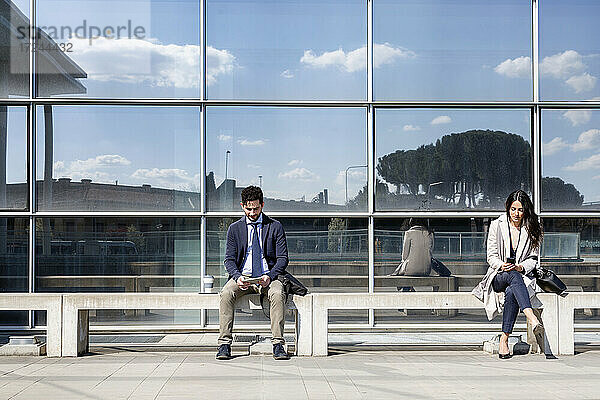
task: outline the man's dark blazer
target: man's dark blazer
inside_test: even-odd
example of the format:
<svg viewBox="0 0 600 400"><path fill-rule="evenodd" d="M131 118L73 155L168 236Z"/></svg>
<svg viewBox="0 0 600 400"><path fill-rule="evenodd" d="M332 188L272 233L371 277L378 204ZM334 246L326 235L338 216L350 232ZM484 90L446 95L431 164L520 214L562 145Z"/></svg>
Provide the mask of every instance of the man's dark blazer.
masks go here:
<svg viewBox="0 0 600 400"><path fill-rule="evenodd" d="M286 238L284 230L280 222L269 217L262 213L262 228L261 237L262 247L269 270L267 274L272 280L276 279L278 275L285 271L288 264L288 254ZM248 244L248 231L246 221L246 215L239 220L230 225L227 232L227 244L224 264L227 271L232 279L237 280L241 275L246 255Z"/></svg>

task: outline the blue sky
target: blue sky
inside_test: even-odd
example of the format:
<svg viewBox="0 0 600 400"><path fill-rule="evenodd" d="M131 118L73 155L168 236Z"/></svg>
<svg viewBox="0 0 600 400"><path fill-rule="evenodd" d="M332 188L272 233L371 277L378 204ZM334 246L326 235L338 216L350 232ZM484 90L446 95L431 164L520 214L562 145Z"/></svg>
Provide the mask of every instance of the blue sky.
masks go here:
<svg viewBox="0 0 600 400"><path fill-rule="evenodd" d="M21 183L27 181L27 126L27 111L25 107L8 107L7 132L7 183Z"/></svg>
<svg viewBox="0 0 600 400"><path fill-rule="evenodd" d="M542 176L559 177L566 182L574 185L584 196L584 202L600 201L600 110L545 110L542 114L542 139L543 143L542 152Z"/></svg>

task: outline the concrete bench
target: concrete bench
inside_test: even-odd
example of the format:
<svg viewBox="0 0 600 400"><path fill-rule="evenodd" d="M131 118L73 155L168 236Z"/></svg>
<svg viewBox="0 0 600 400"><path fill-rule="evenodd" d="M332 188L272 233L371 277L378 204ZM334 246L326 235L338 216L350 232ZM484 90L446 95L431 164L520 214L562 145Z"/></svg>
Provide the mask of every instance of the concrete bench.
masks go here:
<svg viewBox="0 0 600 400"><path fill-rule="evenodd" d="M558 304L559 306L558 313L560 321L559 328L559 354L566 355L574 355L574 313L575 309L590 308L600 308L600 292L570 292L566 297L560 298Z"/></svg>
<svg viewBox="0 0 600 400"><path fill-rule="evenodd" d="M483 309L483 304L470 293L444 292L414 292L410 293L325 293L313 294L312 355L317 356L326 356L328 352L328 314L330 309L396 309L400 308L415 309ZM543 321L545 329L544 349L546 354L558 353L559 340L558 333L559 324L558 317L558 295L544 293L537 295L543 305Z"/></svg>
<svg viewBox="0 0 600 400"><path fill-rule="evenodd" d="M62 295L58 294L2 293L0 296L0 310L46 310L47 314L47 327L46 352L48 357L60 357L62 349Z"/></svg>
<svg viewBox="0 0 600 400"><path fill-rule="evenodd" d="M89 310L106 309L175 309L179 310L214 309L219 309L219 293L192 294L188 293L78 293L76 294L63 294L62 317L63 327L62 356L76 357L89 351ZM288 303L289 308L296 310L295 326L296 342L296 354L301 355L310 355L312 351L312 297L308 295L304 297L290 296ZM245 295L236 304L236 308L260 308L259 295Z"/></svg>

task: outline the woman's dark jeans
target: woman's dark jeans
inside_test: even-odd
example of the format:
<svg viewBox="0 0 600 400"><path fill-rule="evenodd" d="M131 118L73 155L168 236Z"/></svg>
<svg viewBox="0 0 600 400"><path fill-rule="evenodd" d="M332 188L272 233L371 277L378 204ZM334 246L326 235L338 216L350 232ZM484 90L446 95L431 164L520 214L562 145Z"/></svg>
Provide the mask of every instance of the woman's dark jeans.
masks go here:
<svg viewBox="0 0 600 400"><path fill-rule="evenodd" d="M528 292L523 280L522 274L514 270L509 271L500 272L493 278L492 287L495 292L505 292L505 298L502 331L507 334L511 334L520 308L521 311L527 308L532 308Z"/></svg>

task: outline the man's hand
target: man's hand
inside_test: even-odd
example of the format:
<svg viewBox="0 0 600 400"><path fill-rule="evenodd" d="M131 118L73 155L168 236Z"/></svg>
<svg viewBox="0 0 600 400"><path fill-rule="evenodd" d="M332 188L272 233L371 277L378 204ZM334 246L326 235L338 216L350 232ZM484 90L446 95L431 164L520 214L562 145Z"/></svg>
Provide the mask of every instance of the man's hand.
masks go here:
<svg viewBox="0 0 600 400"><path fill-rule="evenodd" d="M267 275L262 275L259 283L261 287L266 287L270 284L271 280L269 276Z"/></svg>
<svg viewBox="0 0 600 400"><path fill-rule="evenodd" d="M247 290L250 285L250 283L246 282L241 275L237 280L236 282L240 289L243 290Z"/></svg>

